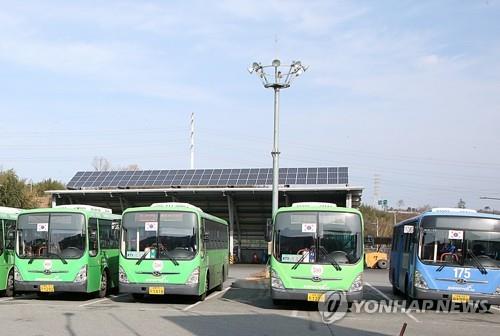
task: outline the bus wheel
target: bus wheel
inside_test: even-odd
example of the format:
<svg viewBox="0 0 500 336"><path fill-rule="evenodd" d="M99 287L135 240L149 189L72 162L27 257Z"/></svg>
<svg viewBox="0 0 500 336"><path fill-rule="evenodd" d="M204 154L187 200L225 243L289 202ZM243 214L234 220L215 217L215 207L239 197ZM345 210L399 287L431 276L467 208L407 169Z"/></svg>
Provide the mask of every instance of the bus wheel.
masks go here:
<svg viewBox="0 0 500 336"><path fill-rule="evenodd" d="M486 313L490 311L491 305L492 304L486 303L480 303L477 309L476 310L477 313Z"/></svg>
<svg viewBox="0 0 500 336"><path fill-rule="evenodd" d="M106 296L108 288L108 278L107 271L103 270L100 284L100 288L97 295L99 298L103 298Z"/></svg>
<svg viewBox="0 0 500 336"><path fill-rule="evenodd" d="M11 271L8 276L7 281L7 286L5 292L5 296L10 297L14 296L14 278L13 271Z"/></svg>
<svg viewBox="0 0 500 336"><path fill-rule="evenodd" d="M400 296L401 294L401 293L397 287L393 284L392 287L392 293L395 295Z"/></svg>
<svg viewBox="0 0 500 336"><path fill-rule="evenodd" d="M199 301L204 301L206 298L207 294L209 290L209 274L207 271L207 275L205 281L205 286L204 291L199 297Z"/></svg>
<svg viewBox="0 0 500 336"><path fill-rule="evenodd" d="M273 303L273 305L277 306L281 306L284 305L284 300L276 299L272 299Z"/></svg>
<svg viewBox="0 0 500 336"><path fill-rule="evenodd" d="M217 286L215 287L215 291L222 291L223 287L224 279L225 281L224 277L225 279L224 272L224 266L222 269L221 279L221 283Z"/></svg>

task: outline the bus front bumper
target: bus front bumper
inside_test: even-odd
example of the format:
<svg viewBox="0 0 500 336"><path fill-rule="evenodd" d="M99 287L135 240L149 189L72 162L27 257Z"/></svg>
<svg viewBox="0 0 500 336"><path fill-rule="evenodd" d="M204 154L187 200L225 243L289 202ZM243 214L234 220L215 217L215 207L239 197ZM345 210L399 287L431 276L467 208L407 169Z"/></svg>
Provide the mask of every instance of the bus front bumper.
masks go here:
<svg viewBox="0 0 500 336"><path fill-rule="evenodd" d="M87 281L81 282L70 282L52 281L54 282L46 281L14 281L14 287L15 291L24 292L41 292L40 287L42 285L53 285L54 292L87 292Z"/></svg>
<svg viewBox="0 0 500 336"><path fill-rule="evenodd" d="M318 293L323 294L336 291L332 290L328 291L323 290L319 290L309 289L311 290L303 289L281 289L271 288L271 295L272 299L283 300L287 300L308 301L308 294L313 293ZM346 295L347 302L352 302L361 301L363 298L363 291L350 292L346 292L340 291Z"/></svg>
<svg viewBox="0 0 500 336"><path fill-rule="evenodd" d="M495 305L500 305L500 295L495 295L478 293L470 292L447 291L427 289L427 290L415 288L414 291L415 295L414 299L429 300L433 300L438 301L443 300L447 301L452 300L452 294L469 295L469 301L472 302L487 301L487 303Z"/></svg>
<svg viewBox="0 0 500 336"><path fill-rule="evenodd" d="M167 284L141 283L119 283L119 293L142 294L149 294L149 287L164 287L164 295L190 295L195 296L199 295L198 285L185 285L181 284L177 285Z"/></svg>

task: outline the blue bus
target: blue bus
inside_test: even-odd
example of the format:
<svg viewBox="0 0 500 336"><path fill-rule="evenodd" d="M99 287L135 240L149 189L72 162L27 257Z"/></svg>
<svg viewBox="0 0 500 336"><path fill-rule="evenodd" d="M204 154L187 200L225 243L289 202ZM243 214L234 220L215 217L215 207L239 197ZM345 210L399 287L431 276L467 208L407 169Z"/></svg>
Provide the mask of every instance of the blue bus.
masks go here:
<svg viewBox="0 0 500 336"><path fill-rule="evenodd" d="M412 299L444 300L454 303L465 303L482 301L487 309L492 304L500 305L500 216L491 214L478 213L474 210L447 208L436 208L395 225L393 233L393 241L391 255L389 275L394 294L402 294L406 297Z"/></svg>

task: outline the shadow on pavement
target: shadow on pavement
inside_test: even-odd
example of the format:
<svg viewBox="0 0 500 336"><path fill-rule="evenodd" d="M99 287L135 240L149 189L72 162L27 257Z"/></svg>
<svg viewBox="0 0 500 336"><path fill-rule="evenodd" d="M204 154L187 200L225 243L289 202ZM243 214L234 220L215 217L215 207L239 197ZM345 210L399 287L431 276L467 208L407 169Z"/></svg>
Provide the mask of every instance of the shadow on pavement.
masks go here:
<svg viewBox="0 0 500 336"><path fill-rule="evenodd" d="M375 336L384 335L379 333L319 322L294 318L272 314L244 314L240 315L192 316L167 316L161 317L166 320L175 324L186 331L186 334L209 336L217 336L230 334L241 336L270 335L337 335L335 336L348 335ZM399 331L399 327L395 325L394 334L396 335Z"/></svg>

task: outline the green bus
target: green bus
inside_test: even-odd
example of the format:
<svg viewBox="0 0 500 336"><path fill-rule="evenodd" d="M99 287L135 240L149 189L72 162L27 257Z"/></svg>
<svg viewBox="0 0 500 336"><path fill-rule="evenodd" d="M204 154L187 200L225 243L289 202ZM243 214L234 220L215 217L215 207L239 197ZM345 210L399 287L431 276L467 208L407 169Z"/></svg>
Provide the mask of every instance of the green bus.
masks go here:
<svg viewBox="0 0 500 336"><path fill-rule="evenodd" d="M20 209L5 207L0 207L0 290L4 296L14 296L14 252L15 238L16 222Z"/></svg>
<svg viewBox="0 0 500 336"><path fill-rule="evenodd" d="M99 297L104 297L110 288L117 288L118 280L119 231L121 216L112 214L111 209L85 205L63 205L52 208L45 208L21 211L18 218L14 279L14 287L16 291L35 292L42 296L54 292L71 292L94 293Z"/></svg>
<svg viewBox="0 0 500 336"><path fill-rule="evenodd" d="M311 202L295 203L291 206L278 209L272 223L268 224L266 231L267 240L272 242L272 252L270 258L270 282L271 294L274 304L281 304L285 300L324 301L326 293L344 291L347 302L361 300L363 293L363 221L361 213L357 209L338 207L332 203Z"/></svg>
<svg viewBox="0 0 500 336"><path fill-rule="evenodd" d="M205 213L199 208L186 203L169 202L171 203L155 203L148 207L128 208L123 214L123 223L121 232L121 245L119 279L119 285L120 293L130 293L136 300L148 295L164 295L169 294L197 296L201 300L205 299L208 291L212 289L222 290L223 284L227 277L229 260L228 237L228 226L226 221Z"/></svg>

